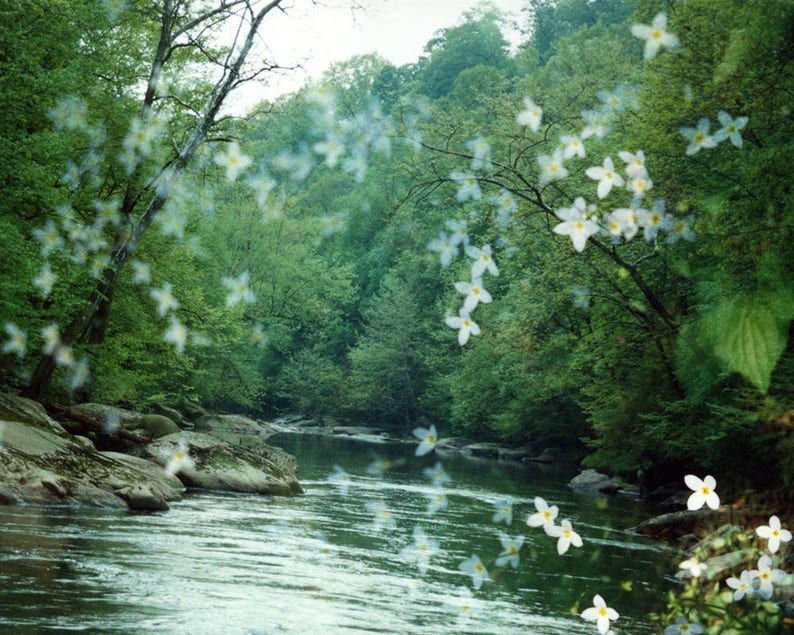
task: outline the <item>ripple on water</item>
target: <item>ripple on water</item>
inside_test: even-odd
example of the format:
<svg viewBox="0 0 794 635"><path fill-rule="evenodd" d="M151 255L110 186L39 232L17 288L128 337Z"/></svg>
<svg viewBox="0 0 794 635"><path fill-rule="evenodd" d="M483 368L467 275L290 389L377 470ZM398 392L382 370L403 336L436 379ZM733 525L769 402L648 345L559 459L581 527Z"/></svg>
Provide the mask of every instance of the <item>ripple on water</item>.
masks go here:
<svg viewBox="0 0 794 635"><path fill-rule="evenodd" d="M665 566L666 556L659 547L622 529L635 521L631 503L622 502L615 511L596 499L574 494L559 483L531 472L446 457L441 460L453 480L444 487L449 507L427 515L428 492L436 491L422 470L436 463L435 456L423 461L411 456L409 447L379 448L398 467L377 478L366 472L373 459L368 449L336 441L325 453L316 446L302 456L299 447L294 450L310 478L301 479L307 493L290 499L204 492L187 496L164 514L122 514L114 511L16 508L0 509L0 627L22 632L89 630L124 633L251 634L468 633L558 635L590 635L594 628L576 615L599 592L622 613L623 626L637 634L653 632L643 615L660 604L654 598L662 584L653 574ZM535 494L557 504L582 535L586 546L561 557L556 554L554 540L523 522L534 509ZM412 530L417 523L439 546L423 576L401 550L413 544ZM500 532L527 535L518 569L495 568ZM458 564L477 552L493 576L480 591L471 592L471 578L458 570ZM352 476L346 495L326 479L338 463ZM491 522L495 508L505 500L512 502L514 519L510 526ZM387 506L393 525L375 523L378 506ZM633 593L621 589L626 580L636 581Z"/></svg>

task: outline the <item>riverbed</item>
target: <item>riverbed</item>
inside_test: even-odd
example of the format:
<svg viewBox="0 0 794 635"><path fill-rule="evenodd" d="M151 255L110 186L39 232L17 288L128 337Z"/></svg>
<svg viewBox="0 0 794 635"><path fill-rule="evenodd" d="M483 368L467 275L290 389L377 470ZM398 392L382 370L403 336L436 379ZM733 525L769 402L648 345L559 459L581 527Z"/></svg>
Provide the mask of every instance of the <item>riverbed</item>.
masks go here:
<svg viewBox="0 0 794 635"><path fill-rule="evenodd" d="M214 492L192 492L163 514L129 514L115 510L26 507L0 507L0 633L52 633L56 632L220 634L322 633L450 633L570 635L596 634L595 625L577 616L599 594L622 615L614 626L635 635L657 632L646 615L663 607L667 590L673 587L670 548L626 530L651 514L642 502L630 497L574 492L565 486L571 474L541 465L478 460L452 453L415 457L413 445L368 443L312 435L280 434L271 441L297 456L305 494L293 498L265 497ZM559 556L556 539L526 525L537 495L556 505L581 536L584 545ZM503 549L499 534L512 539L524 535L516 566L495 564ZM473 577L458 567L475 554L489 573L478 590ZM417 548L414 532L418 526L425 537L425 550ZM512 509L510 525L503 513Z"/></svg>

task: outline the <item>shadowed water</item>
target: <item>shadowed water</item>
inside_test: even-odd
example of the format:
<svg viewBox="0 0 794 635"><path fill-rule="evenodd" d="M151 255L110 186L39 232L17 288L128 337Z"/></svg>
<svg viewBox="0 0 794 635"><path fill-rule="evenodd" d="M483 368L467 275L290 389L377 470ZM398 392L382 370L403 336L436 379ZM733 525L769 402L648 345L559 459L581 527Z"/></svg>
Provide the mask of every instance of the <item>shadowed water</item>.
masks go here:
<svg viewBox="0 0 794 635"><path fill-rule="evenodd" d="M545 472L539 467L469 459L455 455L414 457L412 446L371 444L312 436L282 435L273 441L297 455L305 495L295 498L275 498L208 492L190 494L164 514L129 514L106 510L20 507L0 510L0 632L203 633L394 633L593 634L596 626L577 617L599 592L622 616L615 626L635 635L654 632L645 614L662 607L669 580L670 551L624 529L649 515L641 503L625 496L609 497L573 492L564 486L568 475ZM536 494L561 507L560 518L569 518L585 545L559 557L554 539L526 525ZM403 550L413 544L412 530L417 523L438 546L424 575ZM427 494L436 491L423 470L440 461L452 480L444 488L449 505L429 516ZM517 568L497 568L494 562L501 550L498 532L527 535ZM458 565L475 552L491 574L479 592L472 589L472 578L458 570ZM395 527L377 528L368 501L389 508ZM497 502L513 503L513 524L492 522ZM338 463L351 476L347 491L327 480ZM474 596L460 607L468 587ZM379 475L375 467L390 466Z"/></svg>

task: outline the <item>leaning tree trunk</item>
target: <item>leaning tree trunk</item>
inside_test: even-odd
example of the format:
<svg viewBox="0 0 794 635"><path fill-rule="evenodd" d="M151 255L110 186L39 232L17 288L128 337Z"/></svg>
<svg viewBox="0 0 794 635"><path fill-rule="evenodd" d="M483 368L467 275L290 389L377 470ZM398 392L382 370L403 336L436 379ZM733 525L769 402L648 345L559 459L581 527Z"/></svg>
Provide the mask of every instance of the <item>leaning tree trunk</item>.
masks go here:
<svg viewBox="0 0 794 635"><path fill-rule="evenodd" d="M241 69L253 45L255 37L265 16L283 0L271 0L254 15L251 2L239 0L235 4L245 4L251 12L252 17L246 38L236 58L228 61L222 76L209 98L206 111L173 163L149 189L154 194L137 222L126 221L119 227L110 261L91 294L83 310L75 316L61 335L61 345L70 346L86 342L96 346L104 340L114 293L121 270L137 247L144 233L168 199L177 181L215 123L218 114L228 94L239 84L247 80L240 78ZM161 33L143 106L146 115L154 97L154 82L170 53L174 35L175 10L171 2L166 2L163 11ZM23 394L31 399L40 399L46 391L56 366L53 355L44 355L35 369ZM133 220L135 203L127 196L121 210L122 218ZM191 22L190 27L211 18L225 7L222 6Z"/></svg>

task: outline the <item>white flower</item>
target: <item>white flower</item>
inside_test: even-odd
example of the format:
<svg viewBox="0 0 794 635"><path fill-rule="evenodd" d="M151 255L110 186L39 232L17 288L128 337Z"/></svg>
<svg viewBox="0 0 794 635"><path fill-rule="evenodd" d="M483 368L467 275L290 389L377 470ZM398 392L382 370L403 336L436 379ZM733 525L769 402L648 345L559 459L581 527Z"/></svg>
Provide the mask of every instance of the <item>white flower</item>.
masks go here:
<svg viewBox="0 0 794 635"><path fill-rule="evenodd" d="M41 330L41 334L44 341L43 352L46 355L52 355L60 345L60 339L58 327L56 323L52 323Z"/></svg>
<svg viewBox="0 0 794 635"><path fill-rule="evenodd" d="M551 182L559 180L568 176L568 170L564 167L562 149L559 148L554 151L552 155L537 155L537 161L541 169L538 181L539 186L542 187Z"/></svg>
<svg viewBox="0 0 794 635"><path fill-rule="evenodd" d="M602 138L608 130L609 124L609 118L607 114L596 110L582 111L581 115L586 124L581 133L581 138L585 139L593 136L597 138Z"/></svg>
<svg viewBox="0 0 794 635"><path fill-rule="evenodd" d="M483 273L487 271L494 276L498 276L499 272L498 268L492 257L491 245L487 244L480 249L470 245L465 248L466 254L474 260L471 271L471 275L472 279L481 279Z"/></svg>
<svg viewBox="0 0 794 635"><path fill-rule="evenodd" d="M69 378L69 387L71 391L75 391L84 385L87 381L90 375L90 370L87 359L86 357L82 357L79 362L74 363L71 367L71 372Z"/></svg>
<svg viewBox="0 0 794 635"><path fill-rule="evenodd" d="M495 562L496 566L501 567L509 563L512 568L517 568L519 561L519 552L525 540L525 536L520 535L514 539L501 532L499 537L503 550L497 558Z"/></svg>
<svg viewBox="0 0 794 635"><path fill-rule="evenodd" d="M440 253L440 262L443 268L449 266L453 257L457 253L456 245L453 245L452 240L448 237L444 231L441 231L438 238L428 243L427 248L432 251Z"/></svg>
<svg viewBox="0 0 794 635"><path fill-rule="evenodd" d="M440 509L446 509L448 505L448 500L446 494L442 491L437 491L433 492L424 493L428 499L428 503L426 509L427 516L432 516Z"/></svg>
<svg viewBox="0 0 794 635"><path fill-rule="evenodd" d="M463 307L465 311L470 312L474 310L480 302L484 303L488 303L492 302L492 297L488 291L483 287L481 278L475 278L470 282L460 281L455 283L455 287L458 292L466 296Z"/></svg>
<svg viewBox="0 0 794 635"><path fill-rule="evenodd" d="M420 439L420 443L416 449L415 454L417 456L424 456L434 449L438 439L437 431L435 425L431 424L429 428L419 427L413 429L412 433L416 438Z"/></svg>
<svg viewBox="0 0 794 635"><path fill-rule="evenodd" d="M188 453L189 447L185 440L179 439L178 443L172 454L168 458L165 468L165 472L169 475L173 476L185 469L194 469L195 463Z"/></svg>
<svg viewBox="0 0 794 635"><path fill-rule="evenodd" d="M789 542L792 538L792 534L789 530L782 528L780 520L776 515L772 515L769 520L769 524L760 526L755 530L759 536L768 540L768 548L771 553L776 553L780 546L781 542Z"/></svg>
<svg viewBox="0 0 794 635"><path fill-rule="evenodd" d="M557 505L548 506L545 500L538 496L534 498L534 503L537 511L528 517L527 521L527 525L531 527L543 527L548 536L554 535L550 532L554 526L554 522L558 515L559 509Z"/></svg>
<svg viewBox="0 0 794 635"><path fill-rule="evenodd" d="M149 284L151 281L151 275L150 266L148 263L132 259L131 264L133 268L133 283L140 284Z"/></svg>
<svg viewBox="0 0 794 635"><path fill-rule="evenodd" d="M503 521L509 526L512 522L512 503L509 501L495 502L496 510L492 517L492 522L497 523Z"/></svg>
<svg viewBox="0 0 794 635"><path fill-rule="evenodd" d="M575 156L582 158L586 156L585 146L579 136L573 135L560 135L560 141L563 145L563 158L567 160Z"/></svg>
<svg viewBox="0 0 794 635"><path fill-rule="evenodd" d="M521 125L529 126L529 127L533 132L537 132L539 129L541 124L543 111L541 107L536 104L530 98L526 97L523 100L525 109L517 115L517 122Z"/></svg>
<svg viewBox="0 0 794 635"><path fill-rule="evenodd" d="M450 229L450 241L453 247L463 244L464 248L469 245L469 237L467 231L467 224L465 220L462 219L458 220L448 220L444 223Z"/></svg>
<svg viewBox="0 0 794 635"><path fill-rule="evenodd" d="M748 121L748 117L744 116L733 118L725 111L718 111L718 118L723 127L714 134L715 141L720 142L726 139L730 139L732 144L736 147L741 148L743 144L743 140L740 132L746 125Z"/></svg>
<svg viewBox="0 0 794 635"><path fill-rule="evenodd" d="M575 249L579 252L583 251L589 237L598 232L599 228L597 224L589 218L595 206L588 206L582 197L577 197L572 207L568 208L561 208L555 211L555 215L562 221L552 229L557 234L570 236Z"/></svg>
<svg viewBox="0 0 794 635"><path fill-rule="evenodd" d="M461 308L458 316L447 316L444 321L449 327L458 329L458 343L462 346L468 342L470 335L479 335L481 331L479 326L471 318L468 312Z"/></svg>
<svg viewBox="0 0 794 635"><path fill-rule="evenodd" d="M710 122L706 116L700 119L696 128L688 127L680 127L680 133L689 143L686 149L686 155L692 155L698 152L703 148L714 148L717 144L715 137L709 134Z"/></svg>
<svg viewBox="0 0 794 635"><path fill-rule="evenodd" d="M610 627L610 622L619 619L619 614L613 609L607 606L604 600L600 595L596 594L593 599L593 606L584 610L581 614L582 618L589 621L596 621L598 630L602 635L606 635Z"/></svg>
<svg viewBox="0 0 794 635"><path fill-rule="evenodd" d="M668 228L670 232L665 242L672 244L677 242L680 239L686 240L690 242L694 241L696 236L691 227L694 221L694 217L690 215L682 218L677 218L671 217L669 220L670 227Z"/></svg>
<svg viewBox="0 0 794 635"><path fill-rule="evenodd" d="M475 589L480 589L485 579L488 578L488 572L479 557L475 554L459 564L458 568L461 571L472 576L472 582Z"/></svg>
<svg viewBox="0 0 794 635"><path fill-rule="evenodd" d="M391 511L385 503L381 501L377 501L369 500L365 505L367 510L374 515L373 524L374 531L380 531L384 529L392 529L396 528L396 523Z"/></svg>
<svg viewBox="0 0 794 635"><path fill-rule="evenodd" d="M62 247L64 243L62 238L53 220L49 219L45 224L44 228L38 228L33 230L33 235L41 245L41 255L46 258L54 251Z"/></svg>
<svg viewBox="0 0 794 635"><path fill-rule="evenodd" d="M750 577L758 583L757 590L758 594L764 599L768 599L772 596L775 584L778 584L788 577L787 573L780 569L772 569L772 561L770 556L764 555L758 559L758 569L750 572Z"/></svg>
<svg viewBox="0 0 794 635"><path fill-rule="evenodd" d="M647 178L648 172L645 163L645 156L643 151L638 151L635 155L627 151L620 151L618 154L625 164L625 172L628 177L632 179L637 178Z"/></svg>
<svg viewBox="0 0 794 635"><path fill-rule="evenodd" d="M655 57L661 47L664 46L670 49L676 48L680 42L675 35L671 34L666 31L666 16L663 11L654 17L651 25L637 24L631 26L631 32L634 36L645 40L644 56L647 61Z"/></svg>
<svg viewBox="0 0 794 635"><path fill-rule="evenodd" d="M174 344L177 354L181 355L184 351L184 348L187 337L187 328L178 320L174 314L170 314L169 319L170 325L163 335L163 339L166 343L170 343Z"/></svg>
<svg viewBox="0 0 794 635"><path fill-rule="evenodd" d="M703 627L697 624L690 624L686 618L682 616L679 616L674 624L667 626L664 631L664 635L701 635L704 631Z"/></svg>
<svg viewBox="0 0 794 635"><path fill-rule="evenodd" d="M642 208L636 209L636 216L639 226L643 228L645 241L652 242L657 236L659 231L663 229L669 229L672 225L672 217L665 213L665 203L663 199L656 199L650 210Z"/></svg>
<svg viewBox="0 0 794 635"><path fill-rule="evenodd" d="M337 138L336 135L331 134L323 141L315 143L314 147L314 151L325 156L325 160L328 167L333 168L337 163L344 150L344 146L340 139Z"/></svg>
<svg viewBox="0 0 794 635"><path fill-rule="evenodd" d="M708 568L707 564L700 561L695 557L683 561L679 564L679 568L690 573L690 577L696 578L700 577Z"/></svg>
<svg viewBox="0 0 794 635"><path fill-rule="evenodd" d="M433 486L437 487L441 487L445 484L451 482L451 479L444 469L442 464L440 462L436 462L435 466L431 468L425 468L423 472L425 476L429 477L432 481Z"/></svg>
<svg viewBox="0 0 794 635"><path fill-rule="evenodd" d="M477 137L466 142L466 147L470 149L473 155L471 166L473 170L480 169L490 170L493 168L490 157L490 147L486 140L479 134Z"/></svg>
<svg viewBox="0 0 794 635"><path fill-rule="evenodd" d="M157 309L158 315L163 316L170 311L178 308L179 304L172 294L170 283L164 283L163 287L159 289L150 289L150 295L157 303Z"/></svg>
<svg viewBox="0 0 794 635"><path fill-rule="evenodd" d="M460 184L458 189L457 196L458 202L464 202L470 198L474 200L480 200L482 193L477 178L469 172L465 172L453 171L450 175L450 179L455 182Z"/></svg>
<svg viewBox="0 0 794 635"><path fill-rule="evenodd" d="M630 240L635 236L639 229L636 211L634 208L619 208L612 211L606 218L608 232L616 239L623 235L626 240Z"/></svg>
<svg viewBox="0 0 794 635"><path fill-rule="evenodd" d="M421 574L425 574L429 566L429 559L439 551L439 543L428 538L420 525L415 525L413 531L413 535L414 543L405 548L401 551L401 556L409 560L416 561L418 567Z"/></svg>
<svg viewBox="0 0 794 635"><path fill-rule="evenodd" d="M614 185L619 187L624 185L624 179L615 170L611 157L606 157L603 162L602 166L596 166L588 168L585 172L588 177L598 181L597 194L599 199L605 198L609 193Z"/></svg>
<svg viewBox="0 0 794 635"><path fill-rule="evenodd" d="M229 143L225 150L218 153L215 158L215 162L221 167L226 169L226 177L228 181L235 181L241 173L251 165L252 158L242 153L238 143L233 141Z"/></svg>
<svg viewBox="0 0 794 635"><path fill-rule="evenodd" d="M718 496L714 490L716 483L715 479L710 475L706 476L703 480L696 476L690 474L685 476L684 480L688 488L695 492L688 497L687 506L688 510L698 510L705 504L713 510L718 509L720 501Z"/></svg>
<svg viewBox="0 0 794 635"><path fill-rule="evenodd" d="M460 626L466 626L478 611L480 607L479 601L472 596L471 590L467 587L461 586L455 596L447 598L445 602L453 607L456 611L458 616L457 623Z"/></svg>
<svg viewBox="0 0 794 635"><path fill-rule="evenodd" d="M2 351L5 353L15 353L20 360L24 357L26 351L27 337L26 333L20 329L14 324L10 322L6 322L4 326L5 330L9 337L3 346Z"/></svg>
<svg viewBox="0 0 794 635"><path fill-rule="evenodd" d="M328 482L339 485L339 490L342 495L347 495L350 482L350 476L340 465L333 465L334 472L327 478Z"/></svg>
<svg viewBox="0 0 794 635"><path fill-rule="evenodd" d="M578 533L574 531L569 520L563 519L560 526L552 525L548 530L548 534L553 537L558 537L557 550L559 555L566 553L571 545L578 548L582 546L583 542Z"/></svg>
<svg viewBox="0 0 794 635"><path fill-rule="evenodd" d="M56 283L57 277L52 271L49 263L45 262L42 268L40 275L34 279L33 283L40 291L43 297L47 297L51 293L53 285Z"/></svg>
<svg viewBox="0 0 794 635"><path fill-rule="evenodd" d="M250 275L249 271L244 271L237 278L227 277L223 277L223 284L229 291L226 298L226 307L232 307L242 301L251 304L256 302L255 296L248 286Z"/></svg>
<svg viewBox="0 0 794 635"><path fill-rule="evenodd" d="M751 572L747 570L741 571L740 578L732 577L728 578L726 581L727 586L734 589L733 600L735 601L739 601L745 597L745 595L751 595L755 592L752 586L752 579Z"/></svg>

